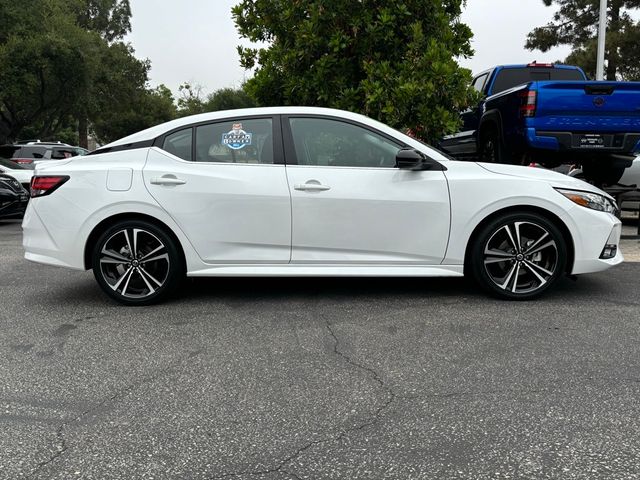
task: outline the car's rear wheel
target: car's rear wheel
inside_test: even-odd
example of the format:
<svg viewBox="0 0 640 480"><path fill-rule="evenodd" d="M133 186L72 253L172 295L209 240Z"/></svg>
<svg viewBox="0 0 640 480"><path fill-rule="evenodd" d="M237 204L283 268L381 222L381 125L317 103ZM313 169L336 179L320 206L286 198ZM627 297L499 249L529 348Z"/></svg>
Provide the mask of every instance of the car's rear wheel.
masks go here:
<svg viewBox="0 0 640 480"><path fill-rule="evenodd" d="M484 288L497 297L514 300L529 300L539 296L550 288L565 273L567 258L567 247L563 235L554 224L542 215L526 212L516 213L497 218L485 225L476 237L471 247L468 267L476 281Z"/></svg>
<svg viewBox="0 0 640 480"><path fill-rule="evenodd" d="M125 305L149 305L163 300L177 288L184 275L184 265L176 243L172 237L152 223L140 220L118 222L104 232L98 239L93 249L92 260L93 271L98 283L108 296Z"/></svg>

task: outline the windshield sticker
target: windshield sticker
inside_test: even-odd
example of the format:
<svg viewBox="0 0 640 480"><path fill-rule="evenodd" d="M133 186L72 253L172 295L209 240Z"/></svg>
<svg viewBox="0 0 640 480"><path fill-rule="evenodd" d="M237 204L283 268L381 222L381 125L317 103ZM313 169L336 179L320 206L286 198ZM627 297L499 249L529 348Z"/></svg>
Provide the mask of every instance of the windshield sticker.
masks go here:
<svg viewBox="0 0 640 480"><path fill-rule="evenodd" d="M248 145L251 145L252 141L252 134L247 132L242 129L242 123L234 123L231 131L222 135L222 144L234 150L239 150Z"/></svg>

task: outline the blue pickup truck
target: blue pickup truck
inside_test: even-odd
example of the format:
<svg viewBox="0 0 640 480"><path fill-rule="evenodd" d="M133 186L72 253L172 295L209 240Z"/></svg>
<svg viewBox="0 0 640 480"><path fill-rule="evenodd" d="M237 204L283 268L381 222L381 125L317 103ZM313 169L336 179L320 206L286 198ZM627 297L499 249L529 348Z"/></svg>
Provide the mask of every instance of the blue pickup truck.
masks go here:
<svg viewBox="0 0 640 480"><path fill-rule="evenodd" d="M536 163L551 168L564 164L580 164L587 179L599 184L612 184L618 181L633 158L632 153L640 151L640 83L626 82L602 82L588 81L583 71L575 66L533 63L528 65L499 66L481 73L474 78L473 85L483 96L477 107L462 114L463 125L459 133L445 137L439 146L453 157L501 163L524 164Z"/></svg>

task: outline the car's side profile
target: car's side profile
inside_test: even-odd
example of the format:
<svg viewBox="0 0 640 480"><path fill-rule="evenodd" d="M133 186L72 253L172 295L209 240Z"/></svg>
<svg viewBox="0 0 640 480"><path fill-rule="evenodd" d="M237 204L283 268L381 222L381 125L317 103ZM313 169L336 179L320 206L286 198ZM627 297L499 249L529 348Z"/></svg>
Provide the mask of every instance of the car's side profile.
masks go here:
<svg viewBox="0 0 640 480"><path fill-rule="evenodd" d="M104 292L124 304L141 305L158 301L174 290L183 276L399 276L427 277L472 275L486 289L503 298L530 299L549 289L561 275L602 271L623 261L618 245L621 229L613 199L591 185L559 174L523 167L451 161L435 150L387 126L363 116L337 110L302 107L279 107L209 113L169 122L112 143L78 161L71 159L38 166L32 185L32 198L23 221L25 257L32 261L78 269L92 269Z"/></svg>

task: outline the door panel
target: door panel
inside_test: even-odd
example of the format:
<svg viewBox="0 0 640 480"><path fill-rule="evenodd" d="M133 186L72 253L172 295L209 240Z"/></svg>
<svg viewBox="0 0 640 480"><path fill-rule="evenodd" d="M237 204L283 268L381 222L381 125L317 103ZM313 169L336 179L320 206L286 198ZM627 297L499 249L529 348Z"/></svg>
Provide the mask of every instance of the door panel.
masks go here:
<svg viewBox="0 0 640 480"><path fill-rule="evenodd" d="M420 172L394 169L300 166L287 166L293 211L292 263L421 264L437 265L442 262L448 241L450 218L448 187L442 172ZM298 187L309 184L322 186L328 189L302 190Z"/></svg>
<svg viewBox="0 0 640 480"><path fill-rule="evenodd" d="M283 127L287 157L287 173L292 204L292 263L411 264L436 265L443 260L449 236L450 214L448 187L442 171L409 171L395 168L395 157L404 144L399 140L366 126L336 118L316 116L283 116Z"/></svg>
<svg viewBox="0 0 640 480"><path fill-rule="evenodd" d="M214 264L271 263L288 263L290 259L291 225L291 209L289 192L284 164L273 164L271 120L242 119L242 123L236 121L196 127L196 132L202 131L202 138L194 134L196 148L191 149L188 136L170 135L166 146L173 154L156 147L150 149L143 173L146 187L151 194L171 216L188 238L203 261ZM175 155L206 161L186 161ZM281 155L276 147L276 158Z"/></svg>

